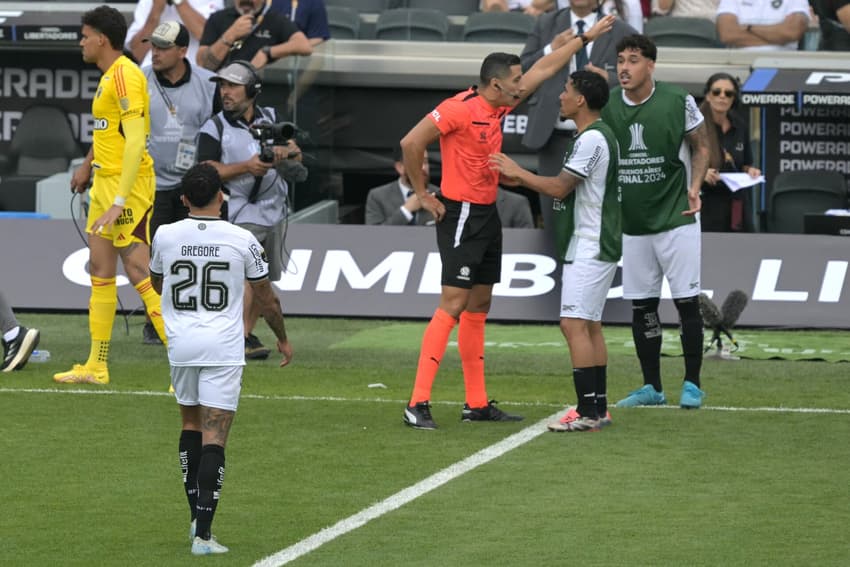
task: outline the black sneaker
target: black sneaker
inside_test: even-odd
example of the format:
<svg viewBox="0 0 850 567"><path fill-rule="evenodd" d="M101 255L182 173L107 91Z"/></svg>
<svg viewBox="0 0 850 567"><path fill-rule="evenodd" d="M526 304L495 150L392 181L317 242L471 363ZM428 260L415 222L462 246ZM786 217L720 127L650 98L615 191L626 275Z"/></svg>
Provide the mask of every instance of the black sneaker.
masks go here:
<svg viewBox="0 0 850 567"><path fill-rule="evenodd" d="M162 345L163 343L158 334L152 322L148 321L143 325L143 344L150 345Z"/></svg>
<svg viewBox="0 0 850 567"><path fill-rule="evenodd" d="M9 342L3 341L4 357L2 366L0 366L0 371L5 372L10 372L24 368L33 350L38 346L40 338L40 332L36 329L29 329L20 325L18 334L16 338Z"/></svg>
<svg viewBox="0 0 850 567"><path fill-rule="evenodd" d="M428 430L433 430L437 428L436 424L433 420L430 409L430 402L420 402L412 406L407 406L404 411L403 418L404 423L409 426L414 428Z"/></svg>
<svg viewBox="0 0 850 567"><path fill-rule="evenodd" d="M252 334L249 334L245 339L245 359L262 360L267 359L270 354L270 349L264 346L256 336Z"/></svg>
<svg viewBox="0 0 850 567"><path fill-rule="evenodd" d="M490 399L487 406L480 408L470 408L468 404L464 404L461 419L466 422L477 421L496 421L503 422L522 421L525 417L518 415L509 414L499 409L495 404L499 402Z"/></svg>

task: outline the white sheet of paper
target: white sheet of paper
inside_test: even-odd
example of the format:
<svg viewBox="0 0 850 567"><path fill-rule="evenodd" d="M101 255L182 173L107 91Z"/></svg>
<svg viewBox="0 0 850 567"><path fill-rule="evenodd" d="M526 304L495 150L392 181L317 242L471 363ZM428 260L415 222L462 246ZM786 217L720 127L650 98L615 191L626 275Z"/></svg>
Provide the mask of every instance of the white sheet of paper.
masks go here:
<svg viewBox="0 0 850 567"><path fill-rule="evenodd" d="M735 192L741 189L747 188L765 182L764 176L759 176L753 179L748 173L720 173L721 180L726 184L730 191Z"/></svg>

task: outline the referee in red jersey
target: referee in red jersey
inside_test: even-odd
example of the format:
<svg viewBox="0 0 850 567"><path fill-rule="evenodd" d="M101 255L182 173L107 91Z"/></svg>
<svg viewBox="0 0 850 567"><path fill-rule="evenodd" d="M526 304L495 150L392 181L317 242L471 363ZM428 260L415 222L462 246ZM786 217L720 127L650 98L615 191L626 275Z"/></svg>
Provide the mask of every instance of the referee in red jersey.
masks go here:
<svg viewBox="0 0 850 567"><path fill-rule="evenodd" d="M501 120L545 81L570 62L573 56L587 44L612 28L614 18L606 15L584 34L580 34L539 60L523 75L518 55L492 52L482 62L479 84L445 100L419 122L401 141L404 165L423 208L432 214L437 222L437 241L442 263L440 302L424 333L412 396L404 412L404 423L417 429L437 429L430 410L431 390L452 329L459 320L458 345L463 369L466 397L461 416L462 421L521 421L523 417L502 412L487 395L484 372L484 326L491 302L493 285L501 278L502 232L496 204L500 175L489 163L489 155L500 151L502 142ZM442 157L442 179L440 196L430 194L421 171L425 149L439 138ZM502 184L517 184L503 178Z"/></svg>

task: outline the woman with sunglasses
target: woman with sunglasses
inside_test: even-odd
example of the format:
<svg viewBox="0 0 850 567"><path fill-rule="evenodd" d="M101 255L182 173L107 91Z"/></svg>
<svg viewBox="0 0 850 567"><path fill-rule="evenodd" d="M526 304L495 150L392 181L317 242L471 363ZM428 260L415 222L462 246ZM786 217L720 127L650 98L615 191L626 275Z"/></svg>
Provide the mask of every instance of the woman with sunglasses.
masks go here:
<svg viewBox="0 0 850 567"><path fill-rule="evenodd" d="M740 91L737 79L726 73L716 73L709 78L704 89L705 98L699 108L706 119L710 153L709 166L702 187L701 225L704 232L741 232L751 230L746 211L750 208L750 192L745 190L732 193L720 178L720 172L745 172L754 178L761 175L761 171L753 166L753 158L746 123L733 111L737 106Z"/></svg>

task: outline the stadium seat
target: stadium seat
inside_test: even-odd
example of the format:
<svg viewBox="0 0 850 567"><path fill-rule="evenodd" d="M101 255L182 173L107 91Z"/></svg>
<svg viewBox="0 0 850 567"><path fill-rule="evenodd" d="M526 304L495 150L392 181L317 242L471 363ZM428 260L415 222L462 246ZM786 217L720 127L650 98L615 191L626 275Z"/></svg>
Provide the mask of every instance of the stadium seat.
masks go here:
<svg viewBox="0 0 850 567"><path fill-rule="evenodd" d="M336 6L349 8L359 13L379 13L397 5L398 0L325 0L326 7Z"/></svg>
<svg viewBox="0 0 850 567"><path fill-rule="evenodd" d="M441 11L447 15L454 16L466 16L478 12L479 8L480 0L407 0L406 7L418 9L431 9Z"/></svg>
<svg viewBox="0 0 850 567"><path fill-rule="evenodd" d="M719 40L714 22L703 18L698 18L663 16L655 16L646 21L644 25L644 34L650 37L657 46L672 47L718 48L723 47Z"/></svg>
<svg viewBox="0 0 850 567"><path fill-rule="evenodd" d="M480 42L525 43L534 26L534 18L529 15L517 12L478 12L468 16L463 31L463 41L470 42Z"/></svg>
<svg viewBox="0 0 850 567"><path fill-rule="evenodd" d="M384 11L379 15L375 29L375 39L382 40L446 41L449 27L448 17L439 10L403 8Z"/></svg>
<svg viewBox="0 0 850 567"><path fill-rule="evenodd" d="M34 211L36 200L36 182L55 173L67 171L71 160L83 154L74 136L72 128L65 111L58 107L47 105L34 105L24 111L12 137L8 154L0 157L0 210L9 211Z"/></svg>
<svg viewBox="0 0 850 567"><path fill-rule="evenodd" d="M71 160L82 155L81 149L74 136L70 122L65 111L59 107L47 105L34 105L24 111L12 137L9 151L0 164L0 173L22 176L36 176L45 177L55 173L66 171Z"/></svg>
<svg viewBox="0 0 850 567"><path fill-rule="evenodd" d="M354 9L343 6L335 6L331 5L326 7L331 39L345 39L347 40L358 39L360 30L361 21L359 15Z"/></svg>
<svg viewBox="0 0 850 567"><path fill-rule="evenodd" d="M822 213L828 209L838 208L843 209L848 208L848 196L847 187L843 174L832 171L799 171L795 172L783 172L776 176L768 200L768 231L774 233L804 233L803 223L804 213Z"/></svg>

